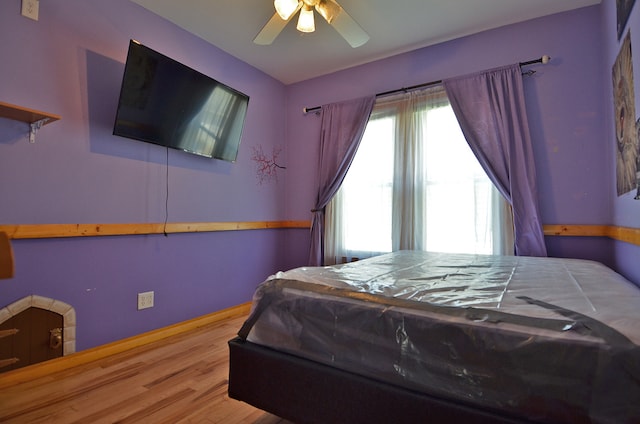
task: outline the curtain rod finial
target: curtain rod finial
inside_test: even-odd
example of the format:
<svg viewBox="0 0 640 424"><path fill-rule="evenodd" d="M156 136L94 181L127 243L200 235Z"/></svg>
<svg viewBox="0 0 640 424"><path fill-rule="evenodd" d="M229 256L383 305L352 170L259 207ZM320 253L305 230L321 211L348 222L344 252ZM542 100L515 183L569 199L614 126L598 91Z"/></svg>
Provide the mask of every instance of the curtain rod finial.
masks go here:
<svg viewBox="0 0 640 424"><path fill-rule="evenodd" d="M541 58L541 60L542 64L546 64L551 60L550 56L546 55L543 55Z"/></svg>
<svg viewBox="0 0 640 424"><path fill-rule="evenodd" d="M305 114L305 115L312 112L315 112L316 115L319 115L320 111L322 108L321 106L317 106L315 107L310 107L312 108L304 107L303 108L303 114Z"/></svg>

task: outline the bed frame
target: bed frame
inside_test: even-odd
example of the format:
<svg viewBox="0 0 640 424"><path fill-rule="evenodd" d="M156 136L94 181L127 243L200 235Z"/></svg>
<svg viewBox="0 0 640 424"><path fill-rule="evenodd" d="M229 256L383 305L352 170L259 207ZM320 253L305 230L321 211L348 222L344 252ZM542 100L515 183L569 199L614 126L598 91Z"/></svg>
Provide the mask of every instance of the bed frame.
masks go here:
<svg viewBox="0 0 640 424"><path fill-rule="evenodd" d="M533 423L524 419L505 415L498 411L482 410L475 407L435 397L372 379L258 345L238 338L229 341L230 355L229 386L228 392L230 397L245 402L297 424L343 424L462 423Z"/></svg>
<svg viewBox="0 0 640 424"><path fill-rule="evenodd" d="M419 252L397 252L339 267L292 269L267 280L256 290L252 312L230 344L229 396L298 424L455 423L640 423L640 326L640 292L627 280L600 264L581 260L532 258L499 258ZM453 278L435 291L434 300L417 301L395 295L415 286L414 281L446 280L461 267L460 280ZM449 301L461 294L463 303L452 306L438 303L441 294ZM386 282L384 296L369 288L370 282ZM494 308L494 293L504 293L507 283L512 286L508 296L499 295L501 308ZM416 284L420 296L433 288L430 284ZM461 289L478 280L478 286L468 292Z"/></svg>

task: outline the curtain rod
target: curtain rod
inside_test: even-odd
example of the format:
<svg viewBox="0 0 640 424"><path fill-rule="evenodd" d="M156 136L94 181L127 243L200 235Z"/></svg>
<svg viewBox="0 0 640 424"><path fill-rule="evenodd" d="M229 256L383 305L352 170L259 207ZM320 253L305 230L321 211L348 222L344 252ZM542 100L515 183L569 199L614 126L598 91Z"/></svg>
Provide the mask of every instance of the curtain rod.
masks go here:
<svg viewBox="0 0 640 424"><path fill-rule="evenodd" d="M379 93L376 93L375 97L380 97L396 93L409 91L430 86L440 84L442 83L442 80L438 80L411 86ZM519 63L520 67L526 66L538 63L547 64L551 58L547 55L540 57L540 58ZM311 112L318 111L323 107L321 106L315 106L317 107L306 108L308 107L303 108L303 113L306 114ZM531 75L536 71L529 71L524 74Z"/></svg>

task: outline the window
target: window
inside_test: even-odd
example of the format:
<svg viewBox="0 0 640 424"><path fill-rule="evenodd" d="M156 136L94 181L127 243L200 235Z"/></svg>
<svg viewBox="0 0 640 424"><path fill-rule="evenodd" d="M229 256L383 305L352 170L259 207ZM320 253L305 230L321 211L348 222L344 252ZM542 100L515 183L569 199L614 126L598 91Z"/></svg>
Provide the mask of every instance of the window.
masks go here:
<svg viewBox="0 0 640 424"><path fill-rule="evenodd" d="M443 88L437 87L418 92L380 99L376 103L358 151L339 191L326 209L325 260L327 264L403 249L466 253L513 253L504 249L504 245L512 247L512 230L507 237L507 242L503 243L503 227L511 228L508 206L491 182L471 151L462 133Z"/></svg>
<svg viewBox="0 0 640 424"><path fill-rule="evenodd" d="M337 203L342 216L343 238L341 243L345 250L352 252L390 252L392 247L391 240L392 213L393 167L393 117L384 117L377 119L370 120L355 158L339 191L329 205Z"/></svg>

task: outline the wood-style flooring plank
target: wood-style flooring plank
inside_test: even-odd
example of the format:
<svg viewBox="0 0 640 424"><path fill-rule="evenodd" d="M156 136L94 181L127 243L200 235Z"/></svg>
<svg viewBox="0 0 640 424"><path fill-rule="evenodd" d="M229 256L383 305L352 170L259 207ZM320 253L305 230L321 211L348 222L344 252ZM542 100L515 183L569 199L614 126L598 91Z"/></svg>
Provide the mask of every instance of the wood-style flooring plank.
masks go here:
<svg viewBox="0 0 640 424"><path fill-rule="evenodd" d="M161 341L145 345L98 360L0 389L0 423L65 423L158 423L211 424L216 423L291 424L286 421L244 403L229 398L227 394L228 376L228 350L227 341L234 337L247 316L239 316L225 319Z"/></svg>

